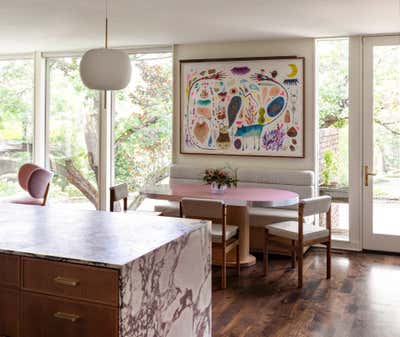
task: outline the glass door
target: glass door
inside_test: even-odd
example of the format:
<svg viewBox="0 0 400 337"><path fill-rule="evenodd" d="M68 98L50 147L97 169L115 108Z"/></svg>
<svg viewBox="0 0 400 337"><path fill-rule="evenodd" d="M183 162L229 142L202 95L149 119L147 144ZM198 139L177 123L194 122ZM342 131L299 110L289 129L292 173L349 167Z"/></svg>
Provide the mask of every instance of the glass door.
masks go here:
<svg viewBox="0 0 400 337"><path fill-rule="evenodd" d="M400 37L395 35L390 37L369 37L364 39L364 92L363 149L363 245L365 249L384 251L400 252Z"/></svg>

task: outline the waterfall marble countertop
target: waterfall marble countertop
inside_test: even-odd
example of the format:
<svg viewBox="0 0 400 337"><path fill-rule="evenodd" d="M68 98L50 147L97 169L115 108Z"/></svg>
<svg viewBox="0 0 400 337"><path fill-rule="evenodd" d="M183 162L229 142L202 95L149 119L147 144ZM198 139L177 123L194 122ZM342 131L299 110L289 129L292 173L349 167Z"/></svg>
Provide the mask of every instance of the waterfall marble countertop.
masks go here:
<svg viewBox="0 0 400 337"><path fill-rule="evenodd" d="M147 215L139 212L118 213L78 210L69 210L51 206L45 207L10 204L2 203L0 209L0 253L4 253L43 258L52 260L118 269L163 246L184 236L209 225L207 221L163 217Z"/></svg>
<svg viewBox="0 0 400 337"><path fill-rule="evenodd" d="M9 253L23 257L19 270L16 263L4 263L0 268L0 285L2 276L7 275L7 265L15 266L17 291L22 297L23 327L30 326L34 331L30 336L54 336L55 316L48 314L55 310L69 313L70 309L79 320L75 323L73 336L152 337L156 336L173 337L211 337L211 255L210 222L206 221L154 216L137 212L117 213L65 209L49 206L45 207L8 204L2 203L0 209L0 251L5 259ZM95 291L95 299L100 301L93 312L93 298L87 297ZM68 283L68 289L56 282L59 277ZM77 269L60 262L81 264ZM0 328L4 326L4 317L0 316ZM18 317L20 310L15 310L12 314ZM55 263L39 261L52 259ZM84 265L96 266L101 268L89 268ZM70 289L71 279L75 282ZM43 310L35 310L40 305ZM23 281L19 281L19 272Z"/></svg>

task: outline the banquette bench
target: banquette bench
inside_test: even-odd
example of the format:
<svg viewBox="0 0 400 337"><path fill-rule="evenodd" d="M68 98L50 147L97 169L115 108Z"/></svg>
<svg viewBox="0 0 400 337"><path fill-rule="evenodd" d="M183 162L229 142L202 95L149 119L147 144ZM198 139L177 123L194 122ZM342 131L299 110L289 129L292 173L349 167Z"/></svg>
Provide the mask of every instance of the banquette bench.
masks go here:
<svg viewBox="0 0 400 337"><path fill-rule="evenodd" d="M240 185L289 190L299 194L300 199L307 198L314 196L314 175L313 171L299 170L275 169L259 167L239 167L237 172ZM282 208L271 208L249 207L250 225L250 247L252 251L262 251L263 247L264 226L273 223L297 219L297 206ZM170 182L192 183L194 182L201 183L201 179L207 167L193 166L178 164L173 164L170 169ZM139 207L139 210L148 210L160 212L165 216L179 217L179 206L178 202L165 201L161 200L145 199ZM272 238L270 252L287 255L289 245L285 240Z"/></svg>

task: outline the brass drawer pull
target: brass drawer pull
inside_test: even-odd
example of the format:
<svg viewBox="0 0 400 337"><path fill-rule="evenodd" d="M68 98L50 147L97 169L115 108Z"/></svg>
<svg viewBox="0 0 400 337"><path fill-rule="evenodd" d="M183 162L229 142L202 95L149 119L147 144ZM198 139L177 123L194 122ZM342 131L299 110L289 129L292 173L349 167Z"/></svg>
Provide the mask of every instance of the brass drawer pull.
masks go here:
<svg viewBox="0 0 400 337"><path fill-rule="evenodd" d="M60 312L55 312L53 316L58 319L67 320L71 322L75 322L81 317L78 315L72 314Z"/></svg>
<svg viewBox="0 0 400 337"><path fill-rule="evenodd" d="M58 277L54 278L54 282L58 284L66 286L75 287L79 285L79 280L70 278L65 278L60 276L56 276Z"/></svg>

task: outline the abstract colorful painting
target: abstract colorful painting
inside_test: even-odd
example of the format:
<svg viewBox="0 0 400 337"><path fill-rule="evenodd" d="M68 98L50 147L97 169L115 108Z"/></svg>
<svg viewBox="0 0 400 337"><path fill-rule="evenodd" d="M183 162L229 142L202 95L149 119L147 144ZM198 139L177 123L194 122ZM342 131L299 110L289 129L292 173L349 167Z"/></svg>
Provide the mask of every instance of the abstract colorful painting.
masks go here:
<svg viewBox="0 0 400 337"><path fill-rule="evenodd" d="M185 153L290 157L304 157L304 58L290 57L282 58L219 60L187 60L181 61L181 152Z"/></svg>

